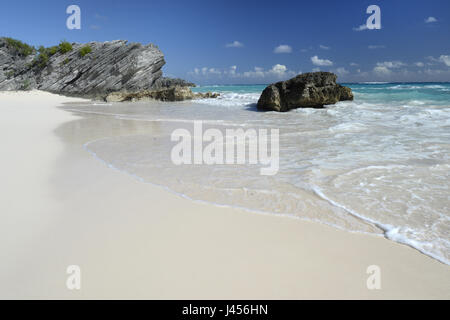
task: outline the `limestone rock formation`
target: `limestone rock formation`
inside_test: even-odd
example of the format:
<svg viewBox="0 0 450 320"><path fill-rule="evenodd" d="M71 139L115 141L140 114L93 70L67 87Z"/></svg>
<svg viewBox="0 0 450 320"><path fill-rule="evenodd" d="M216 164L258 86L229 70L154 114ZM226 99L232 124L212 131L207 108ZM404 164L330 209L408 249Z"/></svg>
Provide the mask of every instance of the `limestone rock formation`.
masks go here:
<svg viewBox="0 0 450 320"><path fill-rule="evenodd" d="M340 85L336 83L337 77L335 74L327 72L317 72L301 74L289 80L275 83L268 86L263 92L258 102L257 107L261 109L281 112L285 112L297 108L320 108L325 105L334 104L340 101L349 100L353 100L353 95L351 89Z"/></svg>
<svg viewBox="0 0 450 320"><path fill-rule="evenodd" d="M18 41L7 38L0 38L0 90L13 90L36 89L62 94L90 97L104 96L109 93L118 91L137 92L146 90L167 88L173 86L192 86L193 84L180 79L163 78L161 69L165 62L163 53L153 44L143 45L139 43L131 43L121 40L106 42L91 42L87 44L67 43L68 50L60 50L57 46L41 50L39 54L34 48L25 52L22 48L23 44Z"/></svg>

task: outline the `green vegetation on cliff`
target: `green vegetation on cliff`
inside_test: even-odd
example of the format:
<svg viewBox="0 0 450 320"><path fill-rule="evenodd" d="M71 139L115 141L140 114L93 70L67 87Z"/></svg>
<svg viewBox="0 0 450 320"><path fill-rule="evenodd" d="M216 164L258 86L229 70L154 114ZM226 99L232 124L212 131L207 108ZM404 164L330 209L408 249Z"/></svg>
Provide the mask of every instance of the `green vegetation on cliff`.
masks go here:
<svg viewBox="0 0 450 320"><path fill-rule="evenodd" d="M73 50L72 44L66 41L61 41L59 45L59 52L62 54L64 54L68 52L72 51L72 48Z"/></svg>
<svg viewBox="0 0 450 320"><path fill-rule="evenodd" d="M64 54L69 52L73 50L72 44L66 41L61 41L59 45L46 48L44 46L40 46L38 50L39 54L35 59L34 61L34 65L38 65L40 69L41 68L44 68L47 64L50 58L50 57L59 52L59 53Z"/></svg>
<svg viewBox="0 0 450 320"><path fill-rule="evenodd" d="M38 50L39 54L35 59L34 62L34 64L39 66L39 68L44 68L47 64L49 60L49 57L52 55L51 52L55 51L51 48L46 48L42 46L40 46Z"/></svg>
<svg viewBox="0 0 450 320"><path fill-rule="evenodd" d="M13 49L17 51L21 56L27 56L31 54L36 51L35 50L34 47L31 46L18 40L11 38L5 38L6 41L9 49Z"/></svg>
<svg viewBox="0 0 450 320"><path fill-rule="evenodd" d="M92 52L92 50L90 46L89 45L85 45L87 46L82 47L79 52L81 56L82 57L83 57L87 54L91 52Z"/></svg>

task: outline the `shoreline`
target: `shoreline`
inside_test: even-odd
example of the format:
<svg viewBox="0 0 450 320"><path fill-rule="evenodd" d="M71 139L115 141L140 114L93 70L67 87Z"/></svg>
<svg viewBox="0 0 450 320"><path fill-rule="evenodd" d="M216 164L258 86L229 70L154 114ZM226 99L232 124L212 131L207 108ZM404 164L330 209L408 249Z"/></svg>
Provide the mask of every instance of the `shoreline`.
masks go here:
<svg viewBox="0 0 450 320"><path fill-rule="evenodd" d="M187 195L176 191L167 186L147 181L137 176L122 170L110 164L106 161L98 157L96 153L89 150L86 146L91 142L95 142L96 140L85 143L82 147L97 160L107 167L131 178L141 183L149 185L163 190L183 199L200 204L208 205L220 208L230 208L228 209L243 211L251 214L271 216L286 219L298 220L304 222L312 223L321 225L342 231L356 234L382 238L393 242L397 244L406 246L444 265L449 266L441 257L425 252L405 241L403 242L391 239L386 235L389 231L386 227L372 221L366 220L359 215L353 213L344 208L343 209L347 211L355 218L359 220L363 223L369 224L380 231L380 233L373 233L355 230L344 229L342 227L325 222L292 215L293 214L269 212L253 209L240 206L224 204L193 198ZM332 205L338 207L337 205L322 197L322 199L327 201Z"/></svg>
<svg viewBox="0 0 450 320"><path fill-rule="evenodd" d="M284 218L298 220L322 225L334 228L346 232L377 237L381 237L397 244L406 246L449 267L450 265L443 257L427 252L419 247L415 247L409 240L399 239L391 239L388 234L391 231L387 225L381 223L362 216L359 214L331 200L322 194L317 190L313 190L315 195L329 204L333 207L342 209L363 224L367 224L378 232L372 232L357 230L346 229L338 225L323 221L300 216L296 216L288 213L281 213L259 210L245 207L245 206L226 204L206 200L198 199L191 197L187 194L179 192L166 185L148 181L141 177L126 171L117 167L98 156L95 152L89 149L88 145L109 138L106 137L86 142L82 148L105 166L131 178L141 183L147 184L159 188L179 197L196 203L215 206L221 208L227 208L244 211L253 214L274 216ZM108 117L111 115L92 113L85 111L80 111L71 109L70 112L81 115L80 116L93 114ZM135 119L121 119L129 121L140 121Z"/></svg>
<svg viewBox="0 0 450 320"><path fill-rule="evenodd" d="M7 168L5 194L16 200L2 205L1 212L7 212L7 223L2 226L2 257L0 298L69 298L238 299L307 299L318 298L333 299L428 298L449 299L450 288L444 281L450 278L450 268L408 246L396 243L383 237L351 233L313 222L252 213L240 209L199 203L182 198L153 185L144 184L109 168L91 156L83 147L79 117L58 108L62 103L78 100L36 91L29 92L0 93L0 99L8 101L0 109L7 114L9 122L0 119L3 139L9 153L3 168ZM65 288L65 267L70 264L80 264L83 271L82 291L74 292ZM382 290L366 289L367 266L380 265L382 277ZM27 148L38 148L32 161L23 161L26 171L17 165L18 155L27 156ZM39 144L30 144L33 137L52 152L39 152ZM86 116L85 124L91 129L95 123ZM17 136L20 148L8 139ZM24 118L35 111L37 117ZM31 125L39 125L39 132ZM30 175L39 169L43 172ZM21 179L18 186L14 179Z"/></svg>

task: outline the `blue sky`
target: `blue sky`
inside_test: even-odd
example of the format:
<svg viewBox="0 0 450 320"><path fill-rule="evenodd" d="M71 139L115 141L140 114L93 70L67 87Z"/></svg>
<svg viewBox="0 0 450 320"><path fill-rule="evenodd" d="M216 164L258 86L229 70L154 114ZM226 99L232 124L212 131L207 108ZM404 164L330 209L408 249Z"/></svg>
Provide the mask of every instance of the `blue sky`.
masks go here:
<svg viewBox="0 0 450 320"><path fill-rule="evenodd" d="M298 73L319 70L337 72L341 82L360 81L450 81L450 0L409 1L401 0L368 1L362 0L330 1L251 1L247 0L207 1L134 0L122 1L114 0L100 1L31 0L4 3L0 12L0 35L13 37L35 45L53 45L64 39L75 42L102 41L125 39L133 42L156 43L163 52L167 63L164 69L166 75L188 79L200 84L266 83L290 77ZM381 30L357 30L359 26L364 25L370 15L366 13L367 6L377 4L381 10ZM76 3L81 9L81 30L67 30L66 25L66 7Z"/></svg>

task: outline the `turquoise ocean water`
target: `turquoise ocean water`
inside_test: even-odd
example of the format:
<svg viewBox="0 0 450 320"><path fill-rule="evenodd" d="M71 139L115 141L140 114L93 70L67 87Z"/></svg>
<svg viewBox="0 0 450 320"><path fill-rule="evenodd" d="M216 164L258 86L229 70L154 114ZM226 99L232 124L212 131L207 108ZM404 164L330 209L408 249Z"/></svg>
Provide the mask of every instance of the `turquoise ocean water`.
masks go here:
<svg viewBox="0 0 450 320"><path fill-rule="evenodd" d="M379 103L383 102L388 103L405 103L413 101L419 102L429 102L435 104L449 105L450 99L450 83L445 83L342 83L342 85L350 87L359 99L363 101ZM256 85L223 85L201 86L192 89L195 92L206 92L210 91L222 93L227 97L236 96L239 94L258 97L268 84L258 84Z"/></svg>

